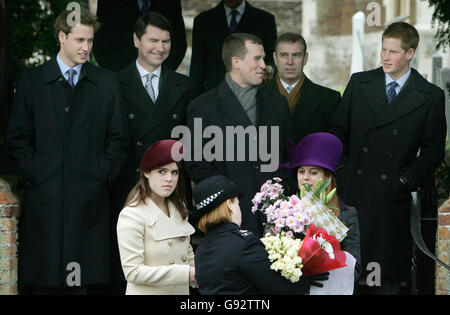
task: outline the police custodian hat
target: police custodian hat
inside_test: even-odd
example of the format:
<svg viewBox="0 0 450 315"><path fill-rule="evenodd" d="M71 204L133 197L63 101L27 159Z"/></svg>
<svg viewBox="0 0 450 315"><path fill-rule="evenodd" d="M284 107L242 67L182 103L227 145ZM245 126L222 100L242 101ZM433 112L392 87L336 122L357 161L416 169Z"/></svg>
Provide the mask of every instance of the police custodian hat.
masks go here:
<svg viewBox="0 0 450 315"><path fill-rule="evenodd" d="M195 205L194 212L190 215L197 219L199 219L204 214L214 209L229 198L240 197L244 194L234 183L224 176L220 175L215 175L201 181L193 190L193 194Z"/></svg>

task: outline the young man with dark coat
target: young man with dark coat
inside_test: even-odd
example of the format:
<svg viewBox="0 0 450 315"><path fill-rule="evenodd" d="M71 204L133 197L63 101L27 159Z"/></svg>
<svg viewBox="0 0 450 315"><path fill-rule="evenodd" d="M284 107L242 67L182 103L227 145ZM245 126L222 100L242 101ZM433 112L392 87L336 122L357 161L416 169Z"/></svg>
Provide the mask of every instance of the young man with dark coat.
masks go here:
<svg viewBox="0 0 450 315"><path fill-rule="evenodd" d="M252 214L251 209L251 200L255 194L266 180L275 176L278 165L286 160L285 145L286 138L292 139L292 125L286 100L280 95L261 86L263 79L265 66L264 57L264 50L261 39L251 34L234 33L225 40L222 51L223 61L228 71L223 81L216 87L193 100L188 107L188 120L187 125L193 138L191 145L194 149L194 156L191 161L185 161L186 170L195 183L213 175L223 175L227 177L244 190L245 194L241 200L242 212L242 227L251 231L258 236L262 236L264 219L258 213ZM213 130L214 140L221 142L212 150L206 142L207 138L199 137ZM214 156L208 157L203 154L211 151ZM201 158L195 157L197 153L201 153ZM201 145L198 151L199 142Z"/></svg>
<svg viewBox="0 0 450 315"><path fill-rule="evenodd" d="M274 79L266 84L267 88L278 92L287 99L294 126L294 136L295 144L299 143L302 138L312 133L319 132L326 132L330 127L337 107L341 100L340 93L329 88L317 84L311 81L304 73L304 68L308 60L307 44L302 36L296 33L284 33L279 36L275 44L275 49L273 56L278 71Z"/></svg>
<svg viewBox="0 0 450 315"><path fill-rule="evenodd" d="M120 102L119 88L113 72L89 64L88 59L93 43L96 18L83 8L78 24L70 25L70 11L63 12L56 20L55 27L60 46L58 55L40 66L25 73L17 88L9 122L7 138L10 153L16 160L19 171L26 183L19 234L19 284L32 285L31 294L87 294L87 286L94 284L103 284L111 282L111 234L109 198L109 187L118 174L125 160L128 143L125 118Z"/></svg>
<svg viewBox="0 0 450 315"><path fill-rule="evenodd" d="M342 140L344 146L343 159L337 170L338 181L342 184L341 195L345 201L358 209L361 238L362 281L377 266L376 271L382 273L380 286L369 287L365 286L360 289L369 289L367 293L382 294L399 294L401 282L410 280L412 242L410 231L410 212L411 192L425 186L444 157L446 129L444 92L421 76L410 64L419 43L419 34L413 26L404 22L392 23L384 32L382 37L381 68L353 74L344 93L342 101L337 110L331 131Z"/></svg>

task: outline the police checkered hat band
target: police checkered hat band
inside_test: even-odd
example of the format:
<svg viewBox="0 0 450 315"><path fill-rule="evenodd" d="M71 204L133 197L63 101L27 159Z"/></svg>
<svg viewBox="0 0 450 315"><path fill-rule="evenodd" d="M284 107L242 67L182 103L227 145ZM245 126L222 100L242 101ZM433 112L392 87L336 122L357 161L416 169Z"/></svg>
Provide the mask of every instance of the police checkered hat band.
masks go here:
<svg viewBox="0 0 450 315"><path fill-rule="evenodd" d="M215 175L217 176L212 176L203 180L194 188L193 195L196 206L191 215L192 217L200 218L204 214L214 209L222 203L228 199L236 197L240 197L242 193L232 181L225 177L220 175Z"/></svg>
<svg viewBox="0 0 450 315"><path fill-rule="evenodd" d="M198 210L199 210L206 206L215 200L223 191L223 190L220 191L208 197L202 201L198 204L196 206Z"/></svg>

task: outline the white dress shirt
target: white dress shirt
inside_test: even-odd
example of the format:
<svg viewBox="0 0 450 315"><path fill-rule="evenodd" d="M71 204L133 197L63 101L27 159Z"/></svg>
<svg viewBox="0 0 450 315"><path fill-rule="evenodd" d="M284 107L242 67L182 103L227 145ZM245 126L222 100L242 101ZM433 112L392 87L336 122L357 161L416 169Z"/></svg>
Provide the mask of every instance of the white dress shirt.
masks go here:
<svg viewBox="0 0 450 315"><path fill-rule="evenodd" d="M157 100L159 93L159 84L161 73L161 66L152 72L155 76L152 81L152 85L155 95L155 100ZM144 87L145 87L147 80L147 79L146 75L150 73L146 70L139 64L138 60L136 60L136 66L141 77L142 82Z"/></svg>
<svg viewBox="0 0 450 315"><path fill-rule="evenodd" d="M76 85L79 79L80 73L81 73L81 69L83 64L79 64L72 68L65 64L59 56L59 52L56 58L56 59L62 74L67 81L69 80L69 75L68 70L70 69L74 69L75 71L75 73L73 79L74 86Z"/></svg>

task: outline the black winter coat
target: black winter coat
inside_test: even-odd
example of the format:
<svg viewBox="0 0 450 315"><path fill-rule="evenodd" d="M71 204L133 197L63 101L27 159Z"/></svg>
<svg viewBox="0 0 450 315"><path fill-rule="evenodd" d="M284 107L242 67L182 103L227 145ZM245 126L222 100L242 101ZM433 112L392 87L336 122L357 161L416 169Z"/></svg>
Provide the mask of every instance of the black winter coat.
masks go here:
<svg viewBox="0 0 450 315"><path fill-rule="evenodd" d="M20 173L27 183L22 209L21 224L19 231L19 282L32 285L61 287L67 285L66 278L74 269L65 270L71 262L77 263L80 267L81 285L110 282L110 212L108 196L108 188L119 172L126 157L127 139L125 117L122 110L118 85L113 73L88 63L83 65L77 85L72 89L61 73L55 57L54 58L44 64L25 73L16 91L8 128L8 142L10 154L15 158Z"/></svg>
<svg viewBox="0 0 450 315"><path fill-rule="evenodd" d="M411 255L410 210L410 192L427 183L444 156L446 132L445 109L445 100L443 91L425 80L416 70L412 69L411 75L403 88L391 104L387 103L385 84L385 74L381 68L355 74L351 77L336 113L331 131L342 140L344 147L342 165L337 170L338 183L341 185L340 194L345 201L358 209L361 240L362 271L365 271L367 263L376 262L381 266L381 279L398 280L407 280L410 269ZM398 180L401 175L408 183L406 187Z"/></svg>
<svg viewBox="0 0 450 315"><path fill-rule="evenodd" d="M339 92L317 84L313 82L306 76L300 91L300 96L293 113L291 115L293 123L294 133L294 143L298 144L303 137L315 132L327 132L331 126L335 112L341 100ZM266 84L267 88L280 93L278 88L276 78Z"/></svg>
<svg viewBox="0 0 450 315"><path fill-rule="evenodd" d="M231 33L228 26L223 2L221 1L217 6L209 10L202 12L195 17L193 26L192 37L192 54L190 68L190 77L192 78L194 86L194 95L197 96L211 89L219 84L224 78L226 71L221 55L222 47L225 40ZM274 15L266 11L253 7L247 1L245 11L235 30L236 33L249 33L258 36L263 42L265 53L265 60L267 64L273 65L273 56L274 46L277 36L277 29Z"/></svg>
<svg viewBox="0 0 450 315"><path fill-rule="evenodd" d="M251 201L255 194L260 191L261 185L268 179L278 176L285 177L280 171L270 172L263 172L264 168L271 164L278 168L278 163L285 163L287 157L285 143L287 138L292 139L292 124L286 99L277 93L260 86L256 96L257 101L256 118L256 126L252 125L245 111L237 98L224 79L220 85L192 101L188 108L188 119L187 124L194 139L191 144L194 150L198 144L202 144L203 151L210 139L204 138L203 143L199 143L198 135L202 135L207 127L215 125L223 136L223 160L216 159L212 161L204 160L196 161L194 156L191 161L185 161L186 170L195 184L208 177L215 175L222 175L227 177L243 190L245 194L240 200L240 205L242 212L242 228L252 231L256 235L262 238L264 220L258 211L254 215L251 211L252 206ZM239 160L237 136L228 132L226 127L242 128L240 132L235 128L237 135L241 138L245 136L244 148L243 160ZM257 135L248 135L244 130L248 127L257 127ZM200 119L202 130L195 131L195 119ZM272 160L264 157L261 153L265 151L272 155ZM278 152L279 161L273 160ZM258 131L266 129L267 134ZM226 146L234 141L234 146ZM278 128L278 134L274 131ZM274 144L274 152L271 151ZM252 147L251 142L256 145ZM217 136L213 133L213 137Z"/></svg>
<svg viewBox="0 0 450 315"><path fill-rule="evenodd" d="M271 295L304 294L309 291L309 281L303 276L295 284L282 277L280 273L271 270L267 252L263 243L253 233L241 229L234 223L227 223L213 229L206 234L197 248L195 255L196 278L199 285L200 294L207 295Z"/></svg>

